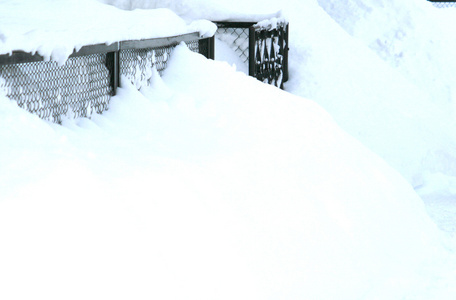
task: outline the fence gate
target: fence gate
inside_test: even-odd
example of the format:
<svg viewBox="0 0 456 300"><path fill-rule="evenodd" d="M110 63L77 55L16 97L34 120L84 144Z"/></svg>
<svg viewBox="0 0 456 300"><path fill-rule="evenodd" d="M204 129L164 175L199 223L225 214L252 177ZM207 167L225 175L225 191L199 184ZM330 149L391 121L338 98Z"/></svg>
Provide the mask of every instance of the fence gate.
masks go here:
<svg viewBox="0 0 456 300"><path fill-rule="evenodd" d="M283 89L283 83L288 80L288 44L289 24L284 20L267 20L258 23L252 22L215 22L218 27L216 37L231 45L231 47L247 65L248 63L249 75L254 77L263 82L279 87Z"/></svg>

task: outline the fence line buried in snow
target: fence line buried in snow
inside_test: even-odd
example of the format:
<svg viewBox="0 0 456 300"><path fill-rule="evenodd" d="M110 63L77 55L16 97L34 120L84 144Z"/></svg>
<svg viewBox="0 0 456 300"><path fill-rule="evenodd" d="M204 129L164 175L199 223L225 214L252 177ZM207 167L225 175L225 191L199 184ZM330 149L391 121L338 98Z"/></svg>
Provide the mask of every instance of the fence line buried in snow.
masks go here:
<svg viewBox="0 0 456 300"><path fill-rule="evenodd" d="M183 35L153 39L120 41L109 45L101 44L85 46L71 55L63 66L54 61L45 61L41 55L15 51L10 55L0 55L0 92L17 102L19 107L23 108L43 119L61 124L63 118L91 117L95 113L99 114L109 109L109 102L119 86L121 76L132 82L138 89L149 84L154 68L161 74L165 68L174 48L181 42L185 42L191 51L197 52L214 60L215 48L214 37L201 38L198 32ZM215 22L218 26L217 37L229 43L233 49L248 66L249 74L261 81L282 88L288 77L288 22L281 19L270 19L258 23L250 22Z"/></svg>
<svg viewBox="0 0 456 300"><path fill-rule="evenodd" d="M13 51L12 55L0 55L0 89L10 98L17 101L18 105L43 119L58 123L62 123L62 117L72 118L83 117L89 117L94 113L101 113L108 109L111 97L116 94L116 90L120 83L120 75L124 76L139 88L144 85L149 84L153 67L160 73L165 69L169 58L174 48L181 42L185 42L191 51L200 53L209 58L214 59L214 45L213 38L201 38L197 32L184 35L154 39L122 41L107 45L102 44L85 46L71 55L64 65L60 66L54 61L44 61L42 55Z"/></svg>

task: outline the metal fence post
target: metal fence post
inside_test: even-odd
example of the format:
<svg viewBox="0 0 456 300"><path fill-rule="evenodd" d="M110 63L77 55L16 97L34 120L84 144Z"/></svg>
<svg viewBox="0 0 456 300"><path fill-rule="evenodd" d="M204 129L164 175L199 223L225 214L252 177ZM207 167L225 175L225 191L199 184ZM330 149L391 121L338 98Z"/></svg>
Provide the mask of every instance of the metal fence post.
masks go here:
<svg viewBox="0 0 456 300"><path fill-rule="evenodd" d="M199 41L199 53L205 56L206 58L214 60L215 58L215 36L211 36L213 37L206 38Z"/></svg>
<svg viewBox="0 0 456 300"><path fill-rule="evenodd" d="M289 77L288 66L288 62L289 42L289 24L287 24L285 28L285 34L284 38L285 42L282 46L284 48L283 51L283 82L284 82L288 81Z"/></svg>
<svg viewBox="0 0 456 300"><path fill-rule="evenodd" d="M115 96L117 93L117 89L120 85L120 69L119 52L121 51L113 51L115 52L111 52L107 53L106 58L106 65L110 73L110 79L112 90L112 96Z"/></svg>
<svg viewBox="0 0 456 300"><path fill-rule="evenodd" d="M249 27L249 76L256 77L256 55L255 50L256 38L255 29L253 25Z"/></svg>

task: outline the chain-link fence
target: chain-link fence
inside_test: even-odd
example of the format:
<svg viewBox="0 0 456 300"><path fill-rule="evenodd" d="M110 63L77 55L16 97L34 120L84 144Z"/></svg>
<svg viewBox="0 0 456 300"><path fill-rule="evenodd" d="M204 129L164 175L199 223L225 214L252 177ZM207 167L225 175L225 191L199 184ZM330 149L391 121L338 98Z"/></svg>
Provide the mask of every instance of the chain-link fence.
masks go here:
<svg viewBox="0 0 456 300"><path fill-rule="evenodd" d="M147 86L150 85L150 80L152 75L153 69L156 69L160 75L166 69L168 61L172 53L175 45L173 46L167 46L155 48L137 49L130 49L120 50L120 75L124 76L128 79L139 89L143 86ZM187 47L194 52L200 52L199 40L192 41L186 42Z"/></svg>
<svg viewBox="0 0 456 300"><path fill-rule="evenodd" d="M224 23L219 23L218 31L217 29L216 33L216 37L230 46L231 50L233 50L241 59L248 67L249 59L249 27L241 28L243 27L228 27L236 24Z"/></svg>
<svg viewBox="0 0 456 300"><path fill-rule="evenodd" d="M3 89L7 97L16 100L19 106L44 119L60 123L63 115L71 118L80 117L89 117L93 112L100 113L107 109L112 92L112 88L109 78L109 72L105 65L106 59L106 54L93 54L86 56L69 58L65 65L59 66L55 61L14 64L0 66L0 78L3 78Z"/></svg>
<svg viewBox="0 0 456 300"><path fill-rule="evenodd" d="M449 8L456 7L456 2L454 1L430 1L435 7L440 8Z"/></svg>
<svg viewBox="0 0 456 300"><path fill-rule="evenodd" d="M179 42L184 41L192 51L201 53L209 58L213 58L213 39L200 39L196 33L182 36L160 39L121 42L108 46L101 45L85 46L80 52L73 54L62 67L52 61L45 62L42 57L21 52L15 52L11 55L0 55L0 93L4 93L9 98L17 101L18 105L43 119L57 123L61 123L63 118L89 117L94 113L101 113L108 109L110 100L119 85L120 75L124 75L139 88L149 84L152 72L155 67L160 74L166 67L168 60L174 48Z"/></svg>
<svg viewBox="0 0 456 300"><path fill-rule="evenodd" d="M257 24L252 22L216 22L218 29L216 33L216 37L230 46L230 47L248 67L249 71L249 75L254 77L261 81L283 88L283 82L288 81L288 22L275 20L270 22L266 20Z"/></svg>

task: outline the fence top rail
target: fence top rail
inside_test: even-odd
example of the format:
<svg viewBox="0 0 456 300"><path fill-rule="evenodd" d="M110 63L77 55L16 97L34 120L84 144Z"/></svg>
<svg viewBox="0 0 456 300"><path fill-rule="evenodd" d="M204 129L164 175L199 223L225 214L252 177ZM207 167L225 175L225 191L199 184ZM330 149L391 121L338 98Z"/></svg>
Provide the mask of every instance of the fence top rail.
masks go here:
<svg viewBox="0 0 456 300"><path fill-rule="evenodd" d="M82 47L77 51L75 50L69 57L75 57L93 54L113 52L121 50L132 49L157 48L159 47L174 46L181 42L188 42L203 39L198 32L194 32L186 34L169 37L138 40L130 40L115 42L109 45L103 44L87 45ZM44 57L40 55L21 51L13 51L12 54L8 54L0 55L0 66L5 65L32 62L45 61Z"/></svg>
<svg viewBox="0 0 456 300"><path fill-rule="evenodd" d="M249 28L257 23L258 22L213 22L220 28Z"/></svg>
<svg viewBox="0 0 456 300"><path fill-rule="evenodd" d="M157 47L161 47L172 46L177 44L181 42L188 42L197 40L202 39L198 32L181 35L169 37L151 39L137 40L132 40L124 41L120 42L120 50L133 49L153 48Z"/></svg>
<svg viewBox="0 0 456 300"><path fill-rule="evenodd" d="M268 19L258 22L214 22L218 27L219 28L249 28L253 27L253 28L262 30L263 29L272 29L276 27L285 27L288 22L286 19L282 18L274 18L272 19Z"/></svg>

